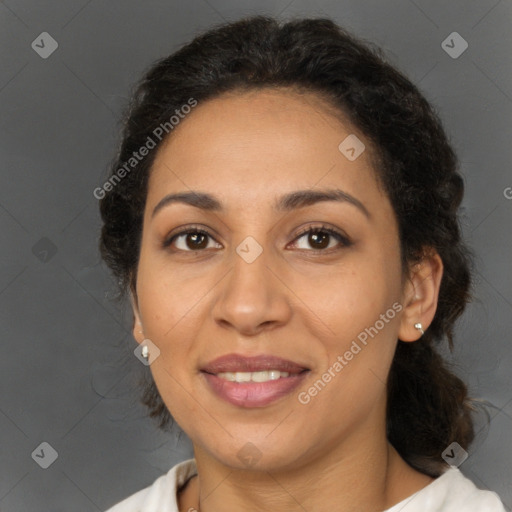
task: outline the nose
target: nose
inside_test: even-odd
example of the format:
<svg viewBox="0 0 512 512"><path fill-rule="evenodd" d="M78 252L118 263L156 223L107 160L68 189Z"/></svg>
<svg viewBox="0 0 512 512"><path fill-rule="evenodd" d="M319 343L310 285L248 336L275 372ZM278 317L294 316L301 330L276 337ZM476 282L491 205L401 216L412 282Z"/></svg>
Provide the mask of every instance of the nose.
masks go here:
<svg viewBox="0 0 512 512"><path fill-rule="evenodd" d="M215 322L223 328L232 329L243 335L252 336L266 330L270 330L285 324L290 320L292 313L290 298L290 292L283 282L278 270L271 265L264 250L257 259L249 263L235 253L233 268L219 284L217 297L212 310Z"/></svg>

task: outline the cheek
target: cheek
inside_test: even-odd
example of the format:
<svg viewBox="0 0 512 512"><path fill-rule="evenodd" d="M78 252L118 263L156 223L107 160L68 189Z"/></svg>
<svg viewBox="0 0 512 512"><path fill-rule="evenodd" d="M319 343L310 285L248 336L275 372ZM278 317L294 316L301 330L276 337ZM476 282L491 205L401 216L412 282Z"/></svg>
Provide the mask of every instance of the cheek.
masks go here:
<svg viewBox="0 0 512 512"><path fill-rule="evenodd" d="M398 266L393 258L384 256L380 258L369 257L364 253L357 253L337 267L332 267L328 270L314 271L316 273L296 272L290 278L290 286L303 301L304 315L308 316L319 325L323 325L323 330L327 338L332 338L331 344L336 344L336 340L348 341L355 338L364 329L373 325L400 297L400 275Z"/></svg>
<svg viewBox="0 0 512 512"><path fill-rule="evenodd" d="M390 303L383 300L373 300L367 299L365 303L358 304L351 310L333 306L333 312L330 323L336 333L321 338L324 355L322 365L318 368L314 379L304 388L299 390L298 400L313 417L324 418L325 424L332 425L333 433L339 426L339 417L334 411L345 413L350 412L351 422L363 421L377 405L385 403L387 378L395 350L398 330L398 313L401 307L398 302Z"/></svg>
<svg viewBox="0 0 512 512"><path fill-rule="evenodd" d="M185 428L188 436L192 439L200 438L201 429L215 413L210 404L204 402L192 389L189 381L184 373L183 362L175 357L173 362L166 354L162 354L161 357L154 361L150 367L153 379L165 406L174 420L181 428Z"/></svg>
<svg viewBox="0 0 512 512"><path fill-rule="evenodd" d="M391 254L381 251L381 256L374 258L375 251L368 251L347 261L344 267L315 281L318 286L311 286L311 280L304 277L296 281L296 286L302 288L299 294L307 304L313 305L309 314L305 313L303 318L310 318L308 328L320 342L324 354L322 366L319 370L321 381L330 389L325 395L324 405L332 401L343 403L344 407L359 401L373 400L382 393L396 345L399 323L400 301L400 267L397 253Z"/></svg>
<svg viewBox="0 0 512 512"><path fill-rule="evenodd" d="M178 334L185 324L190 337L191 332L198 324L197 320L209 291L213 288L214 282L210 282L207 272L196 278L190 275L184 276L182 272L159 262L156 258L152 260L140 258L137 286L140 308L146 334L164 342L165 340L180 338Z"/></svg>

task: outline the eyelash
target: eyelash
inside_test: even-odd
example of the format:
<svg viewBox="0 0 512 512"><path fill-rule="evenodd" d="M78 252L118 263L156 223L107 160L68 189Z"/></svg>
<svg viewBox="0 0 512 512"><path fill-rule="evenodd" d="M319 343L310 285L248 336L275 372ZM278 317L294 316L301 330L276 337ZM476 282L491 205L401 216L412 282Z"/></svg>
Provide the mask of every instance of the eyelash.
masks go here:
<svg viewBox="0 0 512 512"><path fill-rule="evenodd" d="M348 247L352 245L352 242L342 233L332 228L323 225L321 226L309 227L300 232L294 239L293 242L295 242L307 234L312 234L325 233L335 238L341 245L333 248L333 247L326 249L301 249L299 250L316 253L329 253L335 250L339 250L343 247ZM161 247L168 248L180 236L191 234L200 234L211 238L214 240L213 236L207 231L199 227L190 226L164 240ZM177 251L193 253L203 251L206 249L196 250L189 250L185 251L177 248Z"/></svg>

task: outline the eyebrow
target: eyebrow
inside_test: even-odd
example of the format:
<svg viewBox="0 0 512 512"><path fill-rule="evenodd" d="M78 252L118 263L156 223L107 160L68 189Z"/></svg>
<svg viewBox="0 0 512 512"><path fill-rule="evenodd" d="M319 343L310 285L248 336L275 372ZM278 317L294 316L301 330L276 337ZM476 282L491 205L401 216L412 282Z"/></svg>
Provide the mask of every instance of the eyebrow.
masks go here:
<svg viewBox="0 0 512 512"><path fill-rule="evenodd" d="M274 209L279 212L287 212L315 204L319 202L332 201L352 204L362 212L367 218L371 217L370 213L361 201L346 192L339 189L328 189L326 190L299 190L284 195L277 199L273 206ZM223 212L224 209L220 201L210 194L196 191L167 194L155 207L152 213L152 219L160 210L169 205L175 203L180 203L187 204L206 211Z"/></svg>

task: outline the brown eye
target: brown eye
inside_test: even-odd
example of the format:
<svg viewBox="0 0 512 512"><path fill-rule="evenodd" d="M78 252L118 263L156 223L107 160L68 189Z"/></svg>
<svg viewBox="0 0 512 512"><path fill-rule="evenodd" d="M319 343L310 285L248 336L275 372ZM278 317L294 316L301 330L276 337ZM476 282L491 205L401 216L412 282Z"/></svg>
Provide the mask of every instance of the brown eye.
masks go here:
<svg viewBox="0 0 512 512"><path fill-rule="evenodd" d="M295 243L298 249L306 250L319 251L321 252L327 249L333 249L351 246L350 240L345 236L339 232L331 228L325 227L319 227L317 228L309 228L301 234L295 239ZM298 241L302 239L306 241L301 248Z"/></svg>
<svg viewBox="0 0 512 512"><path fill-rule="evenodd" d="M185 242L186 246L192 250L203 249L207 247L208 243L207 235L200 233L190 233L185 235Z"/></svg>
<svg viewBox="0 0 512 512"><path fill-rule="evenodd" d="M331 236L330 234L323 232L310 232L308 235L308 241L314 249L324 249L328 247Z"/></svg>
<svg viewBox="0 0 512 512"><path fill-rule="evenodd" d="M174 235L163 243L163 248L173 246L175 250L187 252L199 251L216 246L209 245L211 241L214 242L214 240L210 234L206 231L201 229L190 229L188 230L182 231ZM216 245L220 247L220 244Z"/></svg>

